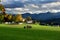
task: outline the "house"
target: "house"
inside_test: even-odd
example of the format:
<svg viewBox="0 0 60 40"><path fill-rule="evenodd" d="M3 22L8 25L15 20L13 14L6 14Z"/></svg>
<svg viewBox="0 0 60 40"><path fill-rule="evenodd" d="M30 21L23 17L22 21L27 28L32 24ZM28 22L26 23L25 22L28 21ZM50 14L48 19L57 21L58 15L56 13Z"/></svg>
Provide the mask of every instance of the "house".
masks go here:
<svg viewBox="0 0 60 40"><path fill-rule="evenodd" d="M31 24L34 22L31 20L28 21L26 21L26 23Z"/></svg>

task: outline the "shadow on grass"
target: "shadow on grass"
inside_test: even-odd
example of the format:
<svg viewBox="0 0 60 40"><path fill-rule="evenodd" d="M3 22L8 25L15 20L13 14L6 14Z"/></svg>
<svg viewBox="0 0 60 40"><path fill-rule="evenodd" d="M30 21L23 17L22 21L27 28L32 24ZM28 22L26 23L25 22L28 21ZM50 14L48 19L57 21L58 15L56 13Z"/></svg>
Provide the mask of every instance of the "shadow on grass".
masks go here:
<svg viewBox="0 0 60 40"><path fill-rule="evenodd" d="M0 27L0 40L60 40L60 31L54 31L42 30L37 30L29 29L17 28L12 28L4 27Z"/></svg>

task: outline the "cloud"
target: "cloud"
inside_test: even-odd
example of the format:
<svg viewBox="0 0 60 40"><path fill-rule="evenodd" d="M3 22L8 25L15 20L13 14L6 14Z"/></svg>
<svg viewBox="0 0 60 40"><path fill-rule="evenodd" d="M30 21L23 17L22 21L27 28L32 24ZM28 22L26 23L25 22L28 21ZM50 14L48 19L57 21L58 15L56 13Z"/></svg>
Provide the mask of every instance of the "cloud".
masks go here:
<svg viewBox="0 0 60 40"><path fill-rule="evenodd" d="M53 7L60 6L60 2L55 2L51 3L43 4L42 7L45 8Z"/></svg>
<svg viewBox="0 0 60 40"><path fill-rule="evenodd" d="M25 8L15 8L12 10L21 11L29 11L29 9Z"/></svg>
<svg viewBox="0 0 60 40"><path fill-rule="evenodd" d="M7 0L2 2L6 8L7 8L9 9L5 9L10 12L10 11L14 11L14 13L23 13L27 12L34 13L38 13L50 11L51 12L60 12L60 0Z"/></svg>
<svg viewBox="0 0 60 40"><path fill-rule="evenodd" d="M22 0L4 0L6 1L2 0L1 4L2 4L7 8L13 8L24 7L24 2L23 4Z"/></svg>
<svg viewBox="0 0 60 40"><path fill-rule="evenodd" d="M24 3L18 2L14 2L10 4L6 4L4 5L5 7L6 8L13 8L24 7Z"/></svg>
<svg viewBox="0 0 60 40"><path fill-rule="evenodd" d="M60 12L60 10L50 10L50 12L55 13Z"/></svg>
<svg viewBox="0 0 60 40"><path fill-rule="evenodd" d="M52 3L42 4L41 6L41 10L48 10L46 11L53 10L58 10L56 11L60 10L60 2L54 2Z"/></svg>
<svg viewBox="0 0 60 40"><path fill-rule="evenodd" d="M40 7L34 4L28 4L23 6L25 6L25 8L31 8L29 7L34 8L38 8Z"/></svg>
<svg viewBox="0 0 60 40"><path fill-rule="evenodd" d="M34 8L39 8L39 6L32 4L29 5Z"/></svg>
<svg viewBox="0 0 60 40"><path fill-rule="evenodd" d="M11 10L13 9L7 8L5 9L7 10Z"/></svg>
<svg viewBox="0 0 60 40"><path fill-rule="evenodd" d="M9 13L11 13L16 14L17 12L17 14L20 13L20 14L23 13L29 12L32 13L32 12L28 10L30 9L24 8L6 8L6 12Z"/></svg>

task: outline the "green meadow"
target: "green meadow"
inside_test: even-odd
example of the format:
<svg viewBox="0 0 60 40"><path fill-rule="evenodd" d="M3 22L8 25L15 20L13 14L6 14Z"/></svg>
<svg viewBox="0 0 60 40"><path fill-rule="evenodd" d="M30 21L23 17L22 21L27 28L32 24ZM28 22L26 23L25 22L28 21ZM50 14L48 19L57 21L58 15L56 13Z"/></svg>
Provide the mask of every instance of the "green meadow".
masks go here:
<svg viewBox="0 0 60 40"><path fill-rule="evenodd" d="M23 27L27 24L15 25L10 25L4 24L0 24L0 40L60 40L60 27L56 26L44 26L36 24L29 24L33 27L30 29L26 29L28 28L24 29Z"/></svg>

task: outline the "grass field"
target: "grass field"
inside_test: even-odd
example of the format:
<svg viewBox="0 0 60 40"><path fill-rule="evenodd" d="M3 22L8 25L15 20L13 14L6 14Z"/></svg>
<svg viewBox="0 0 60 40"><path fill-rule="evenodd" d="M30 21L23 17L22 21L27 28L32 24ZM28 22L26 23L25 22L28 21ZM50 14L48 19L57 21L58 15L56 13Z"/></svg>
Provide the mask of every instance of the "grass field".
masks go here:
<svg viewBox="0 0 60 40"><path fill-rule="evenodd" d="M54 26L43 26L36 24L31 24L32 28L30 29L26 29L22 28L27 24L16 25L12 25L0 24L0 40L60 40L60 27Z"/></svg>

